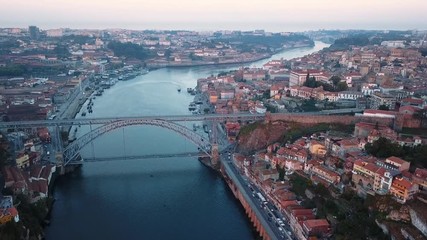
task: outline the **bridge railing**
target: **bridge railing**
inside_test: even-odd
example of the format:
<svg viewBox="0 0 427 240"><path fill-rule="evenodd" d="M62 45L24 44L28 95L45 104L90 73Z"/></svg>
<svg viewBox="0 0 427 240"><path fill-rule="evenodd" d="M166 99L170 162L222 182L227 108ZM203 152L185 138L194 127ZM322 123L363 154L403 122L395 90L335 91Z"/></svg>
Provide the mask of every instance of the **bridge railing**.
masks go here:
<svg viewBox="0 0 427 240"><path fill-rule="evenodd" d="M64 165L66 165L72 161L76 160L81 150L84 147L92 141L104 134L119 128L135 125L147 125L156 126L164 128L169 129L180 134L188 139L197 146L200 148L198 149L209 155L212 147L208 139L181 125L175 123L157 119L153 120L143 119L131 119L129 120L116 121L109 124L103 125L87 133L78 139L73 142L65 149L63 153L64 159Z"/></svg>
<svg viewBox="0 0 427 240"><path fill-rule="evenodd" d="M92 125L101 124L103 125L113 123L118 121L145 120L162 120L172 122L177 122L184 121L188 122L195 121L241 121L254 121L263 120L266 114L253 114L247 113L245 114L228 114L184 115L177 115L155 116L129 116L117 117L95 118L64 119L44 120L22 121L0 122L0 128L19 128L43 127L52 126L61 126L84 125Z"/></svg>

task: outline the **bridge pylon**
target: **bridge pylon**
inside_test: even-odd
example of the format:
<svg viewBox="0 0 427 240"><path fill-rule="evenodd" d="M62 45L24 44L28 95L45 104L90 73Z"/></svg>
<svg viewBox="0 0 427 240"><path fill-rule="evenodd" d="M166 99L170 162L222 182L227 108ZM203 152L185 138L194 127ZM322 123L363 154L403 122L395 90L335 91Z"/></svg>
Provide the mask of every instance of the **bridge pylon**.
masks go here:
<svg viewBox="0 0 427 240"><path fill-rule="evenodd" d="M219 162L219 147L217 143L213 143L215 144L212 144L211 151L211 164L213 168L214 166L214 168L218 166Z"/></svg>
<svg viewBox="0 0 427 240"><path fill-rule="evenodd" d="M60 175L64 175L65 173L65 165L64 158L62 152L57 152L55 156L56 161L56 165L59 166L60 170Z"/></svg>

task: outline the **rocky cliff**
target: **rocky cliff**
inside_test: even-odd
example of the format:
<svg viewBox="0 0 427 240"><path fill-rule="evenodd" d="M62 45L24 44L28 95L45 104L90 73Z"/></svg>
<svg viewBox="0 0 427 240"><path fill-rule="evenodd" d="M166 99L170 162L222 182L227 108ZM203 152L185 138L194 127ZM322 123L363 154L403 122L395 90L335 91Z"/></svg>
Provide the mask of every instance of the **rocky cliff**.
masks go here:
<svg viewBox="0 0 427 240"><path fill-rule="evenodd" d="M238 146L237 148L238 152L246 154L252 153L252 152L266 148L267 146L271 144L282 140L285 134L290 128L289 124L281 121L277 121L275 122L266 124L264 123L256 123L248 125L243 127L240 132L238 138Z"/></svg>

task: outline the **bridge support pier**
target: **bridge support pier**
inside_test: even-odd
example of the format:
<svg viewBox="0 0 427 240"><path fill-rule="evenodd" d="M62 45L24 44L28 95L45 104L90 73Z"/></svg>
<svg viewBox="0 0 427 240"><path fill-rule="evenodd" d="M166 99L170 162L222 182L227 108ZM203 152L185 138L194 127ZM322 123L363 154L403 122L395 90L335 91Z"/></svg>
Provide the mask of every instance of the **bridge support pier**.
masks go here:
<svg viewBox="0 0 427 240"><path fill-rule="evenodd" d="M218 166L219 162L219 148L217 143L213 144L212 143L211 154L211 164L213 168L214 166L214 168Z"/></svg>
<svg viewBox="0 0 427 240"><path fill-rule="evenodd" d="M57 152L55 157L56 161L56 165L59 166L60 170L60 175L64 175L65 173L65 164L63 154L61 152Z"/></svg>

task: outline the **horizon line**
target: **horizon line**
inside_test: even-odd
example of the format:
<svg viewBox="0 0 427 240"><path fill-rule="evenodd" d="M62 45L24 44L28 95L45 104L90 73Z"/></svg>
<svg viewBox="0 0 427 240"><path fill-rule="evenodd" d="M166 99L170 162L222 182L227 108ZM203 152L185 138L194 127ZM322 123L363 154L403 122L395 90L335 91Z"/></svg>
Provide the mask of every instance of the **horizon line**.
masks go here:
<svg viewBox="0 0 427 240"><path fill-rule="evenodd" d="M31 26L35 26L44 31L60 29L81 30L95 31L116 30L141 31L180 31L203 32L228 31L240 31L244 32L253 31L264 31L270 33L296 33L300 32L323 31L422 31L420 32L427 31L427 29L416 28L353 28L316 28L303 30L293 31L276 31L266 30L266 28L253 28L249 30L241 29L238 28L234 29L227 29L219 28L214 30L212 29L196 30L198 29L180 28L143 28L139 29L122 27L65 27L67 26L62 27L44 28L40 27L36 24L31 24L25 27L23 26L0 26L0 29L26 29Z"/></svg>

